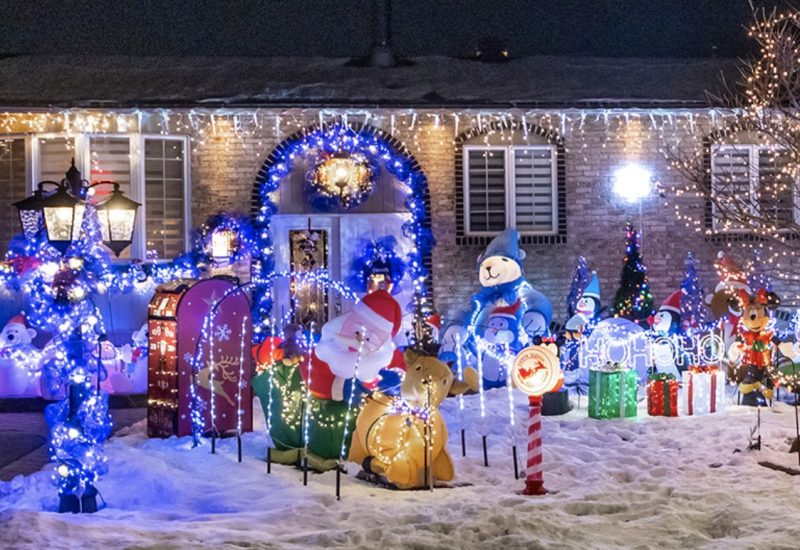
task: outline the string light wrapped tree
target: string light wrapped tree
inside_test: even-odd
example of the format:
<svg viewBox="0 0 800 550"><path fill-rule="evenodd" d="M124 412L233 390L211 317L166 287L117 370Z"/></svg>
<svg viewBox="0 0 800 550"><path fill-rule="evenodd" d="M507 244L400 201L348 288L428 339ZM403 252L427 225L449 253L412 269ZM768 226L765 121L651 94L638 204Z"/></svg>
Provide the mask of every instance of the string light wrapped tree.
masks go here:
<svg viewBox="0 0 800 550"><path fill-rule="evenodd" d="M800 230L800 218L794 215L796 197L800 190L800 120L796 114L800 100L800 8L788 7L782 11L755 8L748 34L759 53L741 62L739 68L740 78L732 84L724 81L721 93L710 92L713 102L725 108L724 123L718 125L712 117L710 126L697 123L691 140L666 146L662 151L670 164L681 176L679 183L663 190L677 199L694 196L705 202L707 208L690 210L689 201L675 200L673 204L678 218L697 231L709 234L731 230L751 233L766 244L770 253L761 258L776 278L793 282L800 281L797 270L791 269L800 250L800 240L794 237ZM751 240L741 244L742 248L755 248ZM703 221L697 213L714 222Z"/></svg>
<svg viewBox="0 0 800 550"><path fill-rule="evenodd" d="M630 223L626 223L626 250L621 277L620 285L615 295L613 306L614 315L634 321L643 321L652 313L653 303L653 297L650 292L647 276L647 269L643 262L641 252L641 233Z"/></svg>
<svg viewBox="0 0 800 550"><path fill-rule="evenodd" d="M689 332L698 327L703 325L707 322L708 312L705 302L705 292L699 280L697 272L697 260L691 251L686 256L684 275L681 285L682 292L680 305L681 325L683 332Z"/></svg>

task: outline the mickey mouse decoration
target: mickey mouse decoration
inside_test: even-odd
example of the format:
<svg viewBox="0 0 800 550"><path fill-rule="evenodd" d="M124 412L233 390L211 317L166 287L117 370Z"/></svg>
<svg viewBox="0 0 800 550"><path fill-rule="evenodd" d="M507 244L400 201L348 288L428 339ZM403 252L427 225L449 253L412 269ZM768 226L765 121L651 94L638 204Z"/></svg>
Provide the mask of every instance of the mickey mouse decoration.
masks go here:
<svg viewBox="0 0 800 550"><path fill-rule="evenodd" d="M739 385L743 405L754 406L766 405L773 397L773 382L770 370L775 339L773 331L769 330L770 312L779 306L780 300L777 295L762 288L752 295L742 289L737 293L741 306L740 330L737 338L735 355L740 356L742 366L745 370L744 377Z"/></svg>

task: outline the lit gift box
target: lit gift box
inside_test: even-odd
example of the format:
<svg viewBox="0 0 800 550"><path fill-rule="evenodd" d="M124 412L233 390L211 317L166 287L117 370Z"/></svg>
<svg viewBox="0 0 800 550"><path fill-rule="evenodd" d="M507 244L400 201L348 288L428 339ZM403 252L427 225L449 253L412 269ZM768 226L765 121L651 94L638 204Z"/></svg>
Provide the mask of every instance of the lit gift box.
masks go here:
<svg viewBox="0 0 800 550"><path fill-rule="evenodd" d="M679 384L676 378L673 374L665 373L654 373L649 375L647 386L647 407L649 416L663 416L674 417L678 416L678 394Z"/></svg>
<svg viewBox="0 0 800 550"><path fill-rule="evenodd" d="M682 374L682 414L691 415L703 415L718 412L724 409L725 386L726 382L725 374L717 366L692 366Z"/></svg>
<svg viewBox="0 0 800 550"><path fill-rule="evenodd" d="M589 374L589 398L588 413L590 417L600 419L624 417L633 417L637 415L637 394L638 376L636 370L623 368L619 363L610 363L599 369L590 369Z"/></svg>

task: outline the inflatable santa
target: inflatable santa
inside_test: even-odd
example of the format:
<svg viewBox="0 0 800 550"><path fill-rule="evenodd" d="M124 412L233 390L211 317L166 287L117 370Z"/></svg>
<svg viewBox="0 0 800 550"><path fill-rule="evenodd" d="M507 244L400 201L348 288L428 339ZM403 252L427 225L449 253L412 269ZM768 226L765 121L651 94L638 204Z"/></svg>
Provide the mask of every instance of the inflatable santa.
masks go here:
<svg viewBox="0 0 800 550"><path fill-rule="evenodd" d="M401 329L402 313L399 304L386 290L378 290L367 295L348 313L330 321L322 327L320 340L309 357L301 363L301 375L315 397L319 399L329 399L337 401L348 400L352 392L361 389L372 390L384 386L387 378L395 378L380 373L382 369L391 368L394 357L395 346L393 339Z"/></svg>

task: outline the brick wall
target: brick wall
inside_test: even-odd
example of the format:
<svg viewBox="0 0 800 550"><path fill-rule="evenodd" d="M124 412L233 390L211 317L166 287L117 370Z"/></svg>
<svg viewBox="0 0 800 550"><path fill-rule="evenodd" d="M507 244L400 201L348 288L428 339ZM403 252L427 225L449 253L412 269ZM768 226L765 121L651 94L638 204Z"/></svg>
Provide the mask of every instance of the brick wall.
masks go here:
<svg viewBox="0 0 800 550"><path fill-rule="evenodd" d="M664 186L680 183L678 174L669 170L660 150L664 145L664 138L637 117L629 121L606 124L600 116L590 116L578 131L576 124L566 126L562 136L566 146L566 188L567 244L526 245L525 267L529 281L552 299L557 320L564 317L564 302L578 255L583 255L600 276L604 304L610 303L619 280L624 252L624 223L629 220L639 225L639 204L629 204L613 194L609 179L618 167L633 162L645 165ZM455 137L468 128L471 113L460 113L458 129L454 118L423 110L411 122L406 115L401 124L398 114L396 119L391 111L372 111L367 122L382 128L404 141L425 172L430 186L433 228L437 243L433 258L433 289L437 307L446 317L454 314L478 288L476 260L483 247L456 245L455 166ZM191 134L192 224L196 226L218 210L249 210L255 176L272 149L285 137L300 128L319 122L317 110L281 111L280 125L272 111L262 110L260 126L245 133L235 131L236 124L226 119L196 127L177 123L168 131ZM680 286L686 252L691 249L700 259L700 276L707 290L717 283L712 261L723 244L707 241L675 218L672 203L654 195L642 202L645 259L656 304ZM559 130L557 118L546 114L541 120L552 129ZM702 213L704 205L682 197L685 206ZM687 136L678 135L689 147L697 144L687 130ZM798 291L776 285L779 292Z"/></svg>

